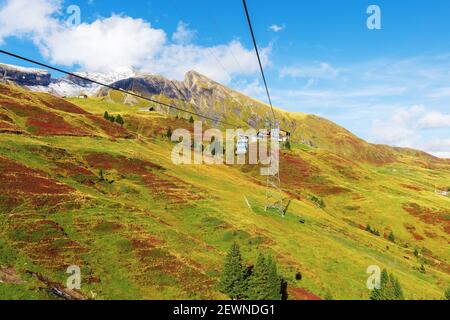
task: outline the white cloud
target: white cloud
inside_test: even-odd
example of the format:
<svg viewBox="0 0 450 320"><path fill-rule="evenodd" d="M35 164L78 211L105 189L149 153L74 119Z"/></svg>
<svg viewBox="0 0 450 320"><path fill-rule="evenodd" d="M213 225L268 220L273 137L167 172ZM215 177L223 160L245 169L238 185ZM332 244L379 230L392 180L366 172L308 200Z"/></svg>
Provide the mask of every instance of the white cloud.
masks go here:
<svg viewBox="0 0 450 320"><path fill-rule="evenodd" d="M332 79L336 78L339 74L339 70L333 67L330 64L323 62L302 66L290 66L281 68L279 73L281 78L289 77L294 78L305 78L326 79Z"/></svg>
<svg viewBox="0 0 450 320"><path fill-rule="evenodd" d="M53 63L65 66L77 66L84 71L102 72L126 68L132 68L142 71L161 74L168 77L182 79L187 71L195 70L217 81L227 84L235 77L253 75L260 72L252 49L247 49L237 40L209 47L192 44L196 31L189 29L186 23L180 21L170 43L164 30L153 28L147 21L120 15L113 15L107 18L99 18L93 22L71 27L66 25L63 20L58 18L62 0L8 0L0 9L0 41L9 36L21 37L33 40L43 55ZM271 46L261 49L263 64L268 65Z"/></svg>
<svg viewBox="0 0 450 320"><path fill-rule="evenodd" d="M421 128L450 128L450 114L444 114L440 112L434 111L433 111L426 114L420 119L419 119L418 123Z"/></svg>
<svg viewBox="0 0 450 320"><path fill-rule="evenodd" d="M61 65L79 65L83 69L90 71L105 71L125 67L138 67L143 58L154 57L162 48L166 40L166 33L162 30L154 29L144 20L114 15L109 18L97 20L90 24L81 24L72 28L59 27L57 31L42 40L41 52L54 63Z"/></svg>
<svg viewBox="0 0 450 320"><path fill-rule="evenodd" d="M55 16L59 11L62 0L35 0L31 1L27 0L6 0L0 7L0 44L3 43L4 39L9 36L24 37L28 36L37 42L44 37L58 26L59 22Z"/></svg>
<svg viewBox="0 0 450 320"><path fill-rule="evenodd" d="M279 25L276 24L269 26L269 29L274 32L279 32L285 29L285 25Z"/></svg>
<svg viewBox="0 0 450 320"><path fill-rule="evenodd" d="M409 108L402 108L398 109L392 113L390 118L386 120L375 119L373 122L371 131L373 140L377 143L386 144L403 147L410 147L416 144L420 137L411 125L411 121L419 114L423 112L423 106L413 106Z"/></svg>
<svg viewBox="0 0 450 320"><path fill-rule="evenodd" d="M172 40L176 43L180 44L184 44L189 43L195 38L197 32L198 31L189 29L189 25L185 23L182 21L180 21L177 26L177 28L175 32L174 32L172 36Z"/></svg>
<svg viewBox="0 0 450 320"><path fill-rule="evenodd" d="M155 59L150 59L142 66L143 70L155 72L163 74L169 77L178 79L182 78L187 71L191 70L195 70L221 83L228 84L234 76L247 76L257 74L259 70L257 61L252 50L245 49L239 41L231 41L230 43L211 47L204 47L191 44L186 45L172 44L164 47ZM265 48L261 50L261 57L264 64L268 64L270 48Z"/></svg>
<svg viewBox="0 0 450 320"><path fill-rule="evenodd" d="M434 138L429 142L425 144L423 148L432 154L438 157L445 158L449 158L450 160L450 138L443 139L441 138Z"/></svg>
<svg viewBox="0 0 450 320"><path fill-rule="evenodd" d="M257 78L250 81L240 81L240 82L236 84L237 91L242 93L248 96L261 100L266 99L266 93L264 88L261 84L259 80Z"/></svg>
<svg viewBox="0 0 450 320"><path fill-rule="evenodd" d="M450 138L439 138L428 135L423 135L424 132L419 131L420 128L435 128L440 127L439 119L442 119L443 115L435 111L428 111L423 105L416 105L409 108L398 108L392 113L388 119L383 120L377 119L373 120L371 132L372 134L371 140L377 143L382 143L402 147L408 147L423 150L438 157L450 157Z"/></svg>

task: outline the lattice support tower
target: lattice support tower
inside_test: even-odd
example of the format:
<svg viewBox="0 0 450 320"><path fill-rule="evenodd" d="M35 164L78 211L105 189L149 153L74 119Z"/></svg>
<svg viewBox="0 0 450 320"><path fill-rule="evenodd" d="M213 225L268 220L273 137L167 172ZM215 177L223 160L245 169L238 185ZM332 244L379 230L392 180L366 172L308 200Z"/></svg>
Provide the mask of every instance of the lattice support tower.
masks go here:
<svg viewBox="0 0 450 320"><path fill-rule="evenodd" d="M276 160L277 162L277 170L269 170L267 177L266 191L265 212L269 209L274 209L280 213L284 217L285 213L283 193L281 186L280 174L279 165L279 148L274 149L273 143L279 144L279 122L270 121L266 121L266 128L270 131L271 151L271 161ZM278 152L278 154L273 157L273 152Z"/></svg>

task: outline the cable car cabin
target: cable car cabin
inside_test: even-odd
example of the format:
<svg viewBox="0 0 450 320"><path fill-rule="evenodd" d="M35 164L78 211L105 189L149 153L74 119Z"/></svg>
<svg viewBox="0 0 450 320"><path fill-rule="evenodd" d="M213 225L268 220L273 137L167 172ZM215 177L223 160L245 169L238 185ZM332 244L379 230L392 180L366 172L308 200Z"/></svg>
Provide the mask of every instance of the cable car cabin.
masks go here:
<svg viewBox="0 0 450 320"><path fill-rule="evenodd" d="M276 129L272 129L272 130L265 132L258 132L257 137L259 139L269 138L273 136L278 138L279 142L285 142L290 139L291 135L291 133L287 131L283 130Z"/></svg>
<svg viewBox="0 0 450 320"><path fill-rule="evenodd" d="M243 155L247 154L248 150L249 138L248 136L239 136L237 141L236 148L236 155Z"/></svg>
<svg viewBox="0 0 450 320"><path fill-rule="evenodd" d="M291 138L291 133L287 131L283 130L280 130L279 133L279 141L281 142L285 142Z"/></svg>

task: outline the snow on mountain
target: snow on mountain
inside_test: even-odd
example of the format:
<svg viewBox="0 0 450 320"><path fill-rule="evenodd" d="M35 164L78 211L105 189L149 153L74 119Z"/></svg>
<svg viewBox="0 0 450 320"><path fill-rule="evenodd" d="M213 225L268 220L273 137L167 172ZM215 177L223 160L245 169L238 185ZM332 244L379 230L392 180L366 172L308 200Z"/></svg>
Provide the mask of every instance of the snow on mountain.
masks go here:
<svg viewBox="0 0 450 320"><path fill-rule="evenodd" d="M19 85L26 86L30 85L47 86L51 83L51 76L49 72L40 69L20 67L7 64L0 64L0 81L8 81L16 83Z"/></svg>
<svg viewBox="0 0 450 320"><path fill-rule="evenodd" d="M6 64L0 64L0 80L12 82L25 87L34 92L47 92L59 96L66 96L68 97L84 95L90 96L95 95L101 86L93 83L70 75L59 78L52 78L50 73L45 70L33 68L29 68ZM124 79L138 76L138 72L129 68L122 68L106 73L82 72L74 73L80 76L87 78L106 84L111 84Z"/></svg>
<svg viewBox="0 0 450 320"><path fill-rule="evenodd" d="M65 96L70 97L83 95L94 96L101 87L100 85L72 76L66 76L58 79L52 79L51 83L47 86L26 86L33 91L47 92L59 96ZM131 69L124 68L105 73L77 72L75 74L85 78L91 79L108 85L123 79L138 76L137 72Z"/></svg>

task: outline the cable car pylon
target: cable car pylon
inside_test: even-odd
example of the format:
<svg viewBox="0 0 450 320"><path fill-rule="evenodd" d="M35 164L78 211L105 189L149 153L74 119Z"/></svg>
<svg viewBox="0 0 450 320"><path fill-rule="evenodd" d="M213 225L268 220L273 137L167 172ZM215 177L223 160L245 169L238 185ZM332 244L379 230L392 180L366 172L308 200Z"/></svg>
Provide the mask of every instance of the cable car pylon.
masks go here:
<svg viewBox="0 0 450 320"><path fill-rule="evenodd" d="M265 200L265 210L266 212L270 209L278 211L283 218L285 216L285 212L283 192L281 188L281 184L279 162L279 134L280 130L279 122L275 121L268 121L266 124L267 129L270 134L270 155L271 163L269 164L270 168L267 173L266 193Z"/></svg>
<svg viewBox="0 0 450 320"><path fill-rule="evenodd" d="M270 155L271 162L269 165L270 169L266 172L267 177L265 209L266 213L270 209L275 209L284 217L285 213L285 209L283 205L283 194L281 189L281 185L279 169L279 154L280 132L280 123L277 122L275 113L269 91L262 62L260 57L255 35L253 29L250 16L247 5L246 0L242 0L250 32L261 73L272 115L272 121L266 122L266 129L268 129L271 142ZM273 165L277 166L273 171Z"/></svg>

